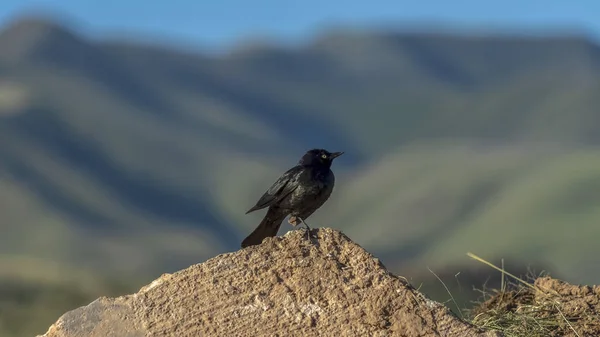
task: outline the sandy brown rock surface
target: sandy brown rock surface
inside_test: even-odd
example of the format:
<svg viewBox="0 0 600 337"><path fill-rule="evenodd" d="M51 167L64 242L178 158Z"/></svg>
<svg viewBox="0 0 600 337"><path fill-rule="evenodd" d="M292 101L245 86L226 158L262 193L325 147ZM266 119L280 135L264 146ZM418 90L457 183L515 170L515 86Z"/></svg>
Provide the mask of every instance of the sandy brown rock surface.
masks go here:
<svg viewBox="0 0 600 337"><path fill-rule="evenodd" d="M84 307L68 312L58 319L42 337L73 337L212 336L399 336L407 337L426 336L486 337L501 336L496 333L480 331L456 317L443 305L428 299L402 279L388 272L377 259L339 231L324 228L313 231L312 244L307 239L304 230L292 231L282 237L268 238L260 245L217 256L207 261L172 274L165 274L135 294L114 298L101 298Z"/></svg>

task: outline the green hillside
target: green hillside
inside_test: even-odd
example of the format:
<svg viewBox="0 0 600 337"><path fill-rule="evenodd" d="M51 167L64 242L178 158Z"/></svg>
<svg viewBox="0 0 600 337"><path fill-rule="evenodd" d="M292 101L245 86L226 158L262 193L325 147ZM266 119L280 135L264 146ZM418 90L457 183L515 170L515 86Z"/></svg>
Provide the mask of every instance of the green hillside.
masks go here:
<svg viewBox="0 0 600 337"><path fill-rule="evenodd" d="M24 332L16 322L27 311L14 306L56 307L51 313L40 311L39 321L26 327L29 334L48 326L64 308L46 293L69 291L69 305L77 306L101 294L133 290L159 275L239 247L239 242L260 220L262 213L243 214L263 191L308 148L318 147L347 152L334 166L338 184L330 201L308 221L313 225L339 228L398 272L425 275L428 267L452 276L471 263L464 254L469 250L492 261L503 257L513 265L540 264L571 282L599 283L600 269L594 253L600 218L600 137L599 126L600 48L584 36L529 37L500 35L478 36L407 32L325 32L309 44L294 47L252 46L217 56L126 41L97 41L78 34L76 27L65 27L36 18L16 20L0 32L0 222L4 231L0 238L2 294L0 312L13 312L19 317L0 316L0 334ZM41 289L26 302L13 294ZM97 279L98 285L90 289L78 289L88 279Z"/></svg>

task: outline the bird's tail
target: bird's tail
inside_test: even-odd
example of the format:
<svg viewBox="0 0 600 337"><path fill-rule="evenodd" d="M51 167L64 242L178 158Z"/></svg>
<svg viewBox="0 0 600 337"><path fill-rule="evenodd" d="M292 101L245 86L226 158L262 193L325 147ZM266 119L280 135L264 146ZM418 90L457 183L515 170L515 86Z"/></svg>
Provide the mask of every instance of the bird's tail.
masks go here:
<svg viewBox="0 0 600 337"><path fill-rule="evenodd" d="M282 214L281 210L277 208L270 206L265 216L261 222L251 234L250 234L242 241L241 246L243 248L253 245L257 245L262 243L263 239L267 237L272 237L276 235L280 227L282 222L285 218L287 214Z"/></svg>

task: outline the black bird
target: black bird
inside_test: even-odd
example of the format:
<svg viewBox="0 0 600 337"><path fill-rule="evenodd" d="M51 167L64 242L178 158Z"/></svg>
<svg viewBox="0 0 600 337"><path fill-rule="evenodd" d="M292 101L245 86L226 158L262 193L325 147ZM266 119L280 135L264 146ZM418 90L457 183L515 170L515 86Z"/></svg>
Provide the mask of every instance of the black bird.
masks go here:
<svg viewBox="0 0 600 337"><path fill-rule="evenodd" d="M307 234L310 235L310 228L304 221L328 200L334 188L335 178L330 168L333 160L345 152L329 152L323 149L312 149L305 153L296 166L286 172L268 189L258 201L255 206L248 210L246 214L269 206L265 216L256 229L242 241L241 246L243 248L248 246L260 244L264 238L275 236L286 216L290 215L288 222L293 226L303 223L307 229Z"/></svg>

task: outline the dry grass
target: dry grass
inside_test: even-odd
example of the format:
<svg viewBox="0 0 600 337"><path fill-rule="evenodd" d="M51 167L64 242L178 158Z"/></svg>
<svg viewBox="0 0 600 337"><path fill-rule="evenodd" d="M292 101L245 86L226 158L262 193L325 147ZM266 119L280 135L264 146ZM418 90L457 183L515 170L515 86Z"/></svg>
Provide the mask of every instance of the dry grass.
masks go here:
<svg viewBox="0 0 600 337"><path fill-rule="evenodd" d="M502 283L501 289L489 291L482 290L483 300L472 309L464 312L471 323L483 329L500 331L507 337L542 337L554 336L579 337L600 336L600 287L578 286L569 284L541 275L530 274L524 279L517 277L469 252L468 256L501 272L503 279L508 276L508 281Z"/></svg>

